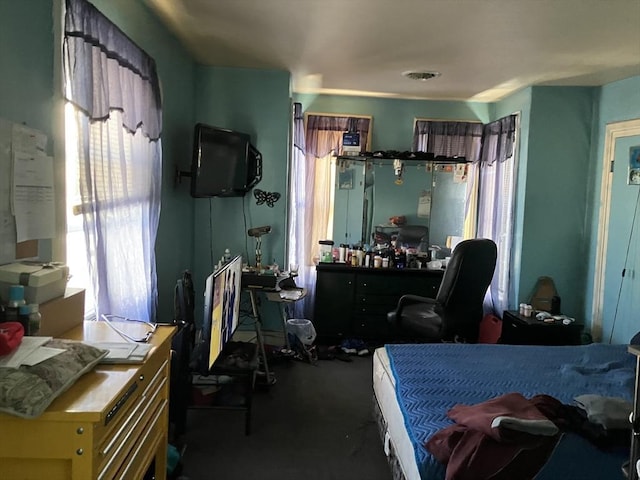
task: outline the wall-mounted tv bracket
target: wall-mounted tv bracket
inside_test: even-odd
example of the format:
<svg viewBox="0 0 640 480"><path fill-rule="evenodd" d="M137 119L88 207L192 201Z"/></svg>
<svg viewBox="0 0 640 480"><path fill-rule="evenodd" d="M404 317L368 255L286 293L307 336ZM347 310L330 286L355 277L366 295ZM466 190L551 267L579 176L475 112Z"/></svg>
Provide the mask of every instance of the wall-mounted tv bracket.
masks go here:
<svg viewBox="0 0 640 480"><path fill-rule="evenodd" d="M190 177L192 176L191 171L186 171L180 170L176 165L174 175L174 187L182 183L182 177Z"/></svg>

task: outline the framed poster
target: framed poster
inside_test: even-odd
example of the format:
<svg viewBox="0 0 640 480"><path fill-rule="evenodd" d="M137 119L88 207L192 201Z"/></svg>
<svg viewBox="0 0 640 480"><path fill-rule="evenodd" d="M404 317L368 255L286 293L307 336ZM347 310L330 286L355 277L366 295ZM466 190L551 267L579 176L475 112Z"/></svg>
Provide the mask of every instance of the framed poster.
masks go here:
<svg viewBox="0 0 640 480"><path fill-rule="evenodd" d="M628 176L627 179L629 185L640 185L640 145L630 147Z"/></svg>

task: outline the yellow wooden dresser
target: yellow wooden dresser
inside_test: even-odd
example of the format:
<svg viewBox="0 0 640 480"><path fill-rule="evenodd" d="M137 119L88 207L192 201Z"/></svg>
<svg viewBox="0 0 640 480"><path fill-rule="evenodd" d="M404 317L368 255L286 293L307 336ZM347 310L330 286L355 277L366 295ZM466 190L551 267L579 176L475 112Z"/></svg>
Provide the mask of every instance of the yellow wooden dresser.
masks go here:
<svg viewBox="0 0 640 480"><path fill-rule="evenodd" d="M170 353L171 339L176 328L169 326L159 326L150 341L153 347L142 364L128 365L99 365L92 371L79 378L71 387L54 401L41 416L34 419L25 419L0 413L0 480L72 480L110 479L141 480L153 462L155 466L155 480L166 479ZM91 341L115 341L122 340L104 322L86 322L61 336L71 339Z"/></svg>

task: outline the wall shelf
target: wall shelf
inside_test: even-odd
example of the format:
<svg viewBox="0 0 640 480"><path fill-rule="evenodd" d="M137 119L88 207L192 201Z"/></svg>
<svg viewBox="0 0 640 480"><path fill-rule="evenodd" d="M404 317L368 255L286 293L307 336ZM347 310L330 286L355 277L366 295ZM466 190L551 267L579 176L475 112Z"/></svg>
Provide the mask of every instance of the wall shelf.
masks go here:
<svg viewBox="0 0 640 480"><path fill-rule="evenodd" d="M416 152L406 151L402 152L393 150L386 150L388 151L362 152L357 155L340 155L336 157L340 160L383 160L422 161L428 161L438 163L447 163L451 164L466 163L471 163L463 156L454 156L450 157L439 155L437 156L432 153L426 152Z"/></svg>

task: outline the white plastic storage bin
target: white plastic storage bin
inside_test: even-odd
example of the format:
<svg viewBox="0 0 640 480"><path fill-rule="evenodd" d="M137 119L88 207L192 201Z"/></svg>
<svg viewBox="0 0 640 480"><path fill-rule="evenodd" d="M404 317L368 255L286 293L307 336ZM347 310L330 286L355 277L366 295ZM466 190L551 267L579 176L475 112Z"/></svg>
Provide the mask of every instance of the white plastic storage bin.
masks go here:
<svg viewBox="0 0 640 480"><path fill-rule="evenodd" d="M288 319L287 322L287 333L296 336L303 344L307 346L312 345L316 337L316 332L315 328L310 320L306 319Z"/></svg>

